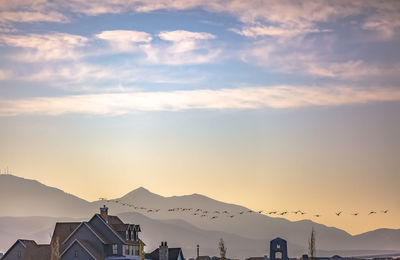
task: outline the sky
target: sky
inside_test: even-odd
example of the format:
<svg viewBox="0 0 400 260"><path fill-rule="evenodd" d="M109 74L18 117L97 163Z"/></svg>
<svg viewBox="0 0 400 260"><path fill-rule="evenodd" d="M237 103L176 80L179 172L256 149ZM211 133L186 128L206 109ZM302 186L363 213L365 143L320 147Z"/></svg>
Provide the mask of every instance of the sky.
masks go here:
<svg viewBox="0 0 400 260"><path fill-rule="evenodd" d="M100 197L117 198L140 186L165 196L200 193L222 201L243 205L256 210L303 210L310 213L302 217L288 214L290 220L311 219L316 222L340 228L355 234L383 227L400 228L400 115L400 1L323 1L153 0L105 1L83 0L0 0L0 168L4 174L6 168L15 175L34 179L91 201ZM373 210L379 214L366 215ZM361 212L356 218L350 214ZM334 215L343 210L341 217Z"/></svg>

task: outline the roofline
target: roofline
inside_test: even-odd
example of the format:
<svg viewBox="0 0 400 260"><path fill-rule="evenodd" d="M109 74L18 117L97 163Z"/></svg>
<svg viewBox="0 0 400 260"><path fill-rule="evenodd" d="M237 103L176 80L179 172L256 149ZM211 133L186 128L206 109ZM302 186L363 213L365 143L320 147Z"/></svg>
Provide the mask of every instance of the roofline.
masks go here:
<svg viewBox="0 0 400 260"><path fill-rule="evenodd" d="M76 241L79 245L81 245L82 248L86 250L85 251L95 260L99 260L94 256L93 256L91 252L77 239L76 239L61 253L60 257L62 257L69 249L73 244L75 244Z"/></svg>
<svg viewBox="0 0 400 260"><path fill-rule="evenodd" d="M98 214L96 214L87 222L89 222L95 217L97 217L110 229L117 237L118 238L125 244L126 243L124 239L112 228L110 227L108 223L106 223L102 217Z"/></svg>
<svg viewBox="0 0 400 260"><path fill-rule="evenodd" d="M15 243L6 251L2 257L3 258L8 254L17 243L20 243L25 249L26 247L26 246L22 241L22 239L17 239Z"/></svg>
<svg viewBox="0 0 400 260"><path fill-rule="evenodd" d="M77 232L78 229L83 225L84 225L99 239L103 244L107 244L102 238L98 236L94 230L88 225L87 224L86 222L81 222L81 224L77 227L75 229L62 243L62 244L66 243L75 232Z"/></svg>

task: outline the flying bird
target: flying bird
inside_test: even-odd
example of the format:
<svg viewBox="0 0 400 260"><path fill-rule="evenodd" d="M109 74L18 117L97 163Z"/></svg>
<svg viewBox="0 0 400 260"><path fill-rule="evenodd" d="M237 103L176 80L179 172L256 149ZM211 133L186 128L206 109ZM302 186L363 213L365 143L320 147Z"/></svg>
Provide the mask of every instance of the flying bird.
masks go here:
<svg viewBox="0 0 400 260"><path fill-rule="evenodd" d="M218 218L218 216L214 216L210 219L214 219Z"/></svg>
<svg viewBox="0 0 400 260"><path fill-rule="evenodd" d="M228 217L232 218L235 217L233 216L235 215L232 215Z"/></svg>
<svg viewBox="0 0 400 260"><path fill-rule="evenodd" d="M342 212L342 211L335 213L337 216L340 216Z"/></svg>
<svg viewBox="0 0 400 260"><path fill-rule="evenodd" d="M317 214L313 216L317 217L320 217L322 215Z"/></svg>
<svg viewBox="0 0 400 260"><path fill-rule="evenodd" d="M354 216L358 216L360 214L357 212L352 214Z"/></svg>
<svg viewBox="0 0 400 260"><path fill-rule="evenodd" d="M281 212L280 215L284 215L288 213L287 211L283 211L285 212Z"/></svg>
<svg viewBox="0 0 400 260"><path fill-rule="evenodd" d="M376 211L371 211L371 213L370 211L368 215L375 214L376 214Z"/></svg>
<svg viewBox="0 0 400 260"><path fill-rule="evenodd" d="M264 211L262 210L258 211L258 213L260 214Z"/></svg>
<svg viewBox="0 0 400 260"><path fill-rule="evenodd" d="M384 214L388 213L389 210L382 210L382 213L386 213Z"/></svg>

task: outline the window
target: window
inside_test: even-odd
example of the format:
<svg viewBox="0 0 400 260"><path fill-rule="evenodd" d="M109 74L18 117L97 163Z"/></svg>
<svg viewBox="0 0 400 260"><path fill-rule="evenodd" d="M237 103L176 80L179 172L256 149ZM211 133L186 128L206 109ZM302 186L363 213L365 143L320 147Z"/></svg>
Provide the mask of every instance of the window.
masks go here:
<svg viewBox="0 0 400 260"><path fill-rule="evenodd" d="M129 231L127 229L126 234L126 240L129 240Z"/></svg>
<svg viewBox="0 0 400 260"><path fill-rule="evenodd" d="M17 257L20 258L21 258L21 254L22 256L21 251L18 251L17 253Z"/></svg>
<svg viewBox="0 0 400 260"><path fill-rule="evenodd" d="M125 255L129 255L130 254L129 247L128 245L123 246L125 247Z"/></svg>
<svg viewBox="0 0 400 260"><path fill-rule="evenodd" d="M118 248L117 244L113 244L112 247L113 255L117 255L118 253Z"/></svg>
<svg viewBox="0 0 400 260"><path fill-rule="evenodd" d="M135 239L134 234L133 230L132 232L131 230L131 240L134 240Z"/></svg>
<svg viewBox="0 0 400 260"><path fill-rule="evenodd" d="M75 249L74 254L75 258L79 257L78 256L78 251L76 250Z"/></svg>

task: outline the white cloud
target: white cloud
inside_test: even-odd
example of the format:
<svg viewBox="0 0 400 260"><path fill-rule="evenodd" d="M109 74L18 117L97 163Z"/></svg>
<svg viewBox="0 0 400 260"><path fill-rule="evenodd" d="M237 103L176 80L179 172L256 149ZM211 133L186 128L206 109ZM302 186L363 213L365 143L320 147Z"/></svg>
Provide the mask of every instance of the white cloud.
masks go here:
<svg viewBox="0 0 400 260"><path fill-rule="evenodd" d="M169 92L142 92L99 94L81 95L58 97L49 97L9 100L0 100L0 115L7 116L30 114L58 115L72 113L103 115L118 115L140 111L175 111L193 109L231 109L292 108L312 106L329 106L385 101L400 101L400 88L358 88L335 86L314 87L298 86L273 86L267 87L210 90L173 91Z"/></svg>
<svg viewBox="0 0 400 260"><path fill-rule="evenodd" d="M373 30L377 32L385 38L383 39L389 39L393 37L395 33L396 30L400 28L400 17L399 13L400 11L400 7L399 9L392 12L385 13L381 13L368 17L366 20L362 25L363 29L369 30Z"/></svg>
<svg viewBox="0 0 400 260"><path fill-rule="evenodd" d="M16 11L12 12L0 12L0 22L6 23L11 22L26 22L30 23L35 22L55 22L64 23L69 22L69 19L65 16L60 13L52 11L46 13L42 12L28 11Z"/></svg>
<svg viewBox="0 0 400 260"><path fill-rule="evenodd" d="M255 38L261 36L265 36L286 37L293 37L307 33L316 32L320 32L319 30L310 28L306 29L294 28L286 28L274 26L248 26L239 30L237 29L232 29L232 31L239 34L243 36Z"/></svg>
<svg viewBox="0 0 400 260"><path fill-rule="evenodd" d="M201 32L193 32L182 30L178 30L174 31L164 31L158 34L159 38L172 44L162 44L154 45L148 44L142 46L142 50L146 53L148 62L173 65L192 64L199 64L212 62L217 58L220 52L220 49L215 49L210 47L207 40L216 38L215 36L209 33Z"/></svg>
<svg viewBox="0 0 400 260"><path fill-rule="evenodd" d="M77 50L77 49L84 46L88 40L86 37L62 33L55 33L51 34L44 34L14 35L4 34L0 35L0 44L23 48L23 52L16 55L15 58L24 62L28 62L46 60L73 59L78 59L81 55Z"/></svg>
<svg viewBox="0 0 400 260"><path fill-rule="evenodd" d="M145 32L126 30L114 30L112 31L104 31L96 35L97 38L108 41L115 50L120 51L132 51L136 49L138 43L149 43L152 39L151 35Z"/></svg>
<svg viewBox="0 0 400 260"><path fill-rule="evenodd" d="M8 70L1 70L0 68L0 80L4 80L8 79L12 76L12 72Z"/></svg>

